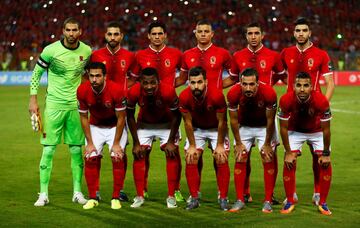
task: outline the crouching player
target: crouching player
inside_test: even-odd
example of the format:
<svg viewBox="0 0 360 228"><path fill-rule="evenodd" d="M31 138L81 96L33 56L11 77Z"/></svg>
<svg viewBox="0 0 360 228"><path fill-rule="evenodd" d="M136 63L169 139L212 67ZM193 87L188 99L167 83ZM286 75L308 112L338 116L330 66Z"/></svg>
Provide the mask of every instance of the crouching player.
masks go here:
<svg viewBox="0 0 360 228"><path fill-rule="evenodd" d="M80 85L77 92L77 96L79 103L79 109L81 124L85 134L86 139L85 160L85 176L87 183L90 200L82 207L85 209L92 209L99 204L96 193L98 187L103 147L106 143L109 147L112 161L113 171L113 193L111 203L111 209L120 209L121 205L119 198L119 193L122 188L121 179L125 171L124 162L124 153L127 140L127 133L124 129L126 113L126 98L122 88L118 84L106 79L106 68L104 64L100 62L91 62L87 67L87 72L90 80ZM90 112L90 120L88 114Z"/></svg>
<svg viewBox="0 0 360 228"><path fill-rule="evenodd" d="M228 164L229 142L226 136L227 123L226 118L226 104L224 94L215 87L210 87L206 78L206 71L201 67L192 67L189 72L189 87L180 94L180 110L184 120L185 130L187 135L187 139L185 147L186 161L186 176L189 189L191 196L186 209L189 210L199 207L199 201L200 177L198 167L199 159L202 155L206 142L208 142L215 160L217 171L216 173L217 183L220 195L220 208L225 211L228 210L228 202L227 198L230 175L229 165Z"/></svg>
<svg viewBox="0 0 360 228"><path fill-rule="evenodd" d="M247 68L241 73L240 82L232 87L227 95L231 127L234 136L235 144L234 148L235 156L235 162L234 177L237 200L229 212L235 212L240 210L245 206L244 191L245 180L247 171L247 161L252 146L257 142L261 155L264 171L265 198L262 211L265 213L272 213L272 206L271 202L274 189L274 185L276 178L275 173L275 159L274 150L278 143L277 136L275 129L275 119L277 104L277 97L273 88L263 83L258 81L258 73L255 69Z"/></svg>
<svg viewBox="0 0 360 228"><path fill-rule="evenodd" d="M282 96L280 100L280 108L278 114L280 121L280 134L284 145L285 153L283 175L283 179L287 201L280 213L286 214L291 213L294 209L295 175L297 158L301 153L301 146L306 142L314 148L314 152L318 155L318 162L321 167L319 171L320 181L320 199L318 207L319 211L326 216L332 214L327 206L326 201L330 187L332 175L332 169L330 161L330 124L331 114L328 101L324 95L317 91L313 91L311 79L309 73L301 72L296 75L294 90Z"/></svg>
<svg viewBox="0 0 360 228"><path fill-rule="evenodd" d="M167 208L177 208L175 196L175 191L178 186L180 178L181 161L178 147L179 139L178 131L181 120L181 115L178 109L179 100L174 87L164 84L160 84L158 73L156 69L148 67L142 70L139 78L140 82L135 84L128 92L128 100L127 115L129 128L133 138L133 153L134 157L133 170L134 180L136 188L137 194L131 207L138 208L144 204L144 190L146 177L146 154L150 153L154 139L158 138L160 142L160 149L164 151L166 156L166 168L168 187ZM135 120L135 113L136 103L140 108L136 122Z"/></svg>

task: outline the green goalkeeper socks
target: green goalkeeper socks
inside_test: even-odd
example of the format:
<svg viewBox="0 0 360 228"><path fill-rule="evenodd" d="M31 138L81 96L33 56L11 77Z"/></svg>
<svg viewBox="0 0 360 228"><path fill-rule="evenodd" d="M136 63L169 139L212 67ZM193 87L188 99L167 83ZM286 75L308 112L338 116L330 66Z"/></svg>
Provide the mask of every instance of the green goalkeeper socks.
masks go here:
<svg viewBox="0 0 360 228"><path fill-rule="evenodd" d="M73 184L74 192L81 192L81 183L83 171L83 161L81 149L81 146L78 146L73 145L69 146L71 157L71 166L73 178Z"/></svg>
<svg viewBox="0 0 360 228"><path fill-rule="evenodd" d="M50 179L52 167L53 155L54 155L56 146L44 146L43 149L43 153L41 158L39 167L40 173L40 193L46 193L48 196L48 187Z"/></svg>

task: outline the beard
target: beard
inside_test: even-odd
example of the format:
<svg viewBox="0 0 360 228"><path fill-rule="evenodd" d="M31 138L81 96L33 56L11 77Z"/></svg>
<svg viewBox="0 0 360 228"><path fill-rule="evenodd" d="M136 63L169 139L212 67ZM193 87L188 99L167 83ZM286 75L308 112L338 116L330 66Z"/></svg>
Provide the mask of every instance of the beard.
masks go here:
<svg viewBox="0 0 360 228"><path fill-rule="evenodd" d="M203 90L195 89L196 90L192 91L193 96L197 98L201 97L203 94Z"/></svg>
<svg viewBox="0 0 360 228"><path fill-rule="evenodd" d="M302 41L297 40L297 42L296 40L297 44L302 45L306 44L309 40L309 38L306 39Z"/></svg>
<svg viewBox="0 0 360 228"><path fill-rule="evenodd" d="M72 44L73 44L77 43L78 39L74 37L66 37L65 35L65 38L67 42L67 43Z"/></svg>
<svg viewBox="0 0 360 228"><path fill-rule="evenodd" d="M118 46L119 44L119 42L115 41L107 41L107 44L112 48L114 48Z"/></svg>

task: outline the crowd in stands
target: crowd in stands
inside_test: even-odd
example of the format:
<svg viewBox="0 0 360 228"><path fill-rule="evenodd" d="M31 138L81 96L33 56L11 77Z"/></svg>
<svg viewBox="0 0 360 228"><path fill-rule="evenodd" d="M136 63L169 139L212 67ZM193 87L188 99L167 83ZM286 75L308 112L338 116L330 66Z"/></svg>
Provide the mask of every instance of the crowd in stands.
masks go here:
<svg viewBox="0 0 360 228"><path fill-rule="evenodd" d="M104 46L104 25L108 22L114 20L121 22L125 34L123 46L132 51L140 50L148 45L146 26L153 20L160 20L166 23L168 27L168 45L176 47L183 51L195 45L193 30L197 21L202 18L212 20L215 31L215 43L227 49L232 53L246 46L246 41L243 34L243 26L252 21L256 21L262 24L266 33L264 41L265 45L277 51L295 43L292 39L293 33L293 21L299 16L307 17L312 22L312 42L321 48L329 51L336 67L341 69L360 70L360 3L356 0L271 0L255 1L245 0L241 1L233 0L138 0L128 1L106 0L36 0L32 1L14 0L3 0L0 9L0 20L3 26L0 32L0 61L2 70L31 70L36 62L38 56L44 46L61 38L61 29L63 20L70 16L74 16L81 21L83 30L82 40L89 44L95 49Z"/></svg>

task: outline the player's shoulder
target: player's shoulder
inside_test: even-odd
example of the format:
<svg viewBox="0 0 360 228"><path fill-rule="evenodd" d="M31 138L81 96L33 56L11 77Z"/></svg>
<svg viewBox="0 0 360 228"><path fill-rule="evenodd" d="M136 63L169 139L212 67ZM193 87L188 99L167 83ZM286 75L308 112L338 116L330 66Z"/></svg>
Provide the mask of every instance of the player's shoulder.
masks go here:
<svg viewBox="0 0 360 228"><path fill-rule="evenodd" d="M90 90L91 90L91 85L89 80L84 81L86 82L81 83L77 90L77 93L79 97L86 97L87 92Z"/></svg>
<svg viewBox="0 0 360 228"><path fill-rule="evenodd" d="M162 96L172 96L176 95L176 92L174 87L167 84L161 83L160 82L159 86Z"/></svg>
<svg viewBox="0 0 360 228"><path fill-rule="evenodd" d="M219 52L223 54L225 54L223 53L227 54L230 52L228 50L222 47L217 46L213 44L210 48L217 52Z"/></svg>
<svg viewBox="0 0 360 228"><path fill-rule="evenodd" d="M166 46L165 50L171 53L176 53L176 54L180 53L181 54L182 53L178 48L169 46Z"/></svg>
<svg viewBox="0 0 360 228"><path fill-rule="evenodd" d="M180 100L187 100L189 99L191 95L191 91L189 87L186 87L185 89L181 91L179 96Z"/></svg>
<svg viewBox="0 0 360 228"><path fill-rule="evenodd" d="M136 82L135 84L131 86L128 90L128 96L136 96L140 95L141 85L140 87L140 82Z"/></svg>
<svg viewBox="0 0 360 228"><path fill-rule="evenodd" d="M277 95L275 89L269 85L262 82L259 82L259 90L263 95L265 98L270 99L276 99Z"/></svg>
<svg viewBox="0 0 360 228"><path fill-rule="evenodd" d="M91 45L89 45L82 41L79 41L79 48L84 49L82 50L86 51L91 54L92 50L90 46Z"/></svg>
<svg viewBox="0 0 360 228"><path fill-rule="evenodd" d="M326 107L329 106L329 102L325 96L325 95L320 92L321 91L312 91L311 95L313 98L313 102L314 102L316 106L322 107Z"/></svg>
<svg viewBox="0 0 360 228"><path fill-rule="evenodd" d="M195 47L185 50L183 54L186 55L188 55L197 51L198 49L198 47Z"/></svg>
<svg viewBox="0 0 360 228"><path fill-rule="evenodd" d="M264 46L262 49L262 50L264 53L264 54L268 55L275 56L279 55L279 52L276 51L268 48Z"/></svg>
<svg viewBox="0 0 360 228"><path fill-rule="evenodd" d="M290 91L286 93L280 97L280 106L290 106L294 101L295 96L293 91Z"/></svg>
<svg viewBox="0 0 360 228"><path fill-rule="evenodd" d="M216 100L223 99L224 97L223 91L222 90L217 88L214 86L208 86L207 96L211 97L211 98Z"/></svg>
<svg viewBox="0 0 360 228"><path fill-rule="evenodd" d="M239 82L238 82L232 86L231 87L228 92L227 95L228 96L230 95L228 94L232 95L238 93L242 92L241 91L241 86Z"/></svg>

